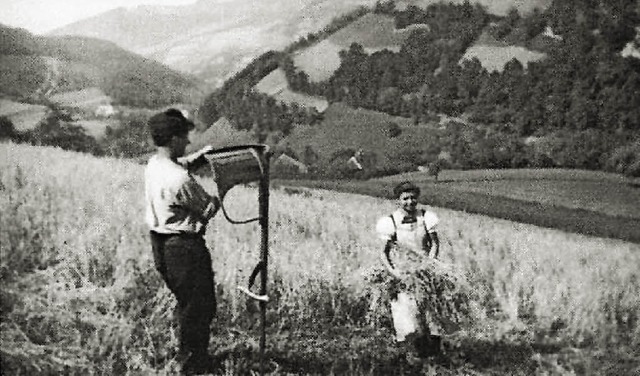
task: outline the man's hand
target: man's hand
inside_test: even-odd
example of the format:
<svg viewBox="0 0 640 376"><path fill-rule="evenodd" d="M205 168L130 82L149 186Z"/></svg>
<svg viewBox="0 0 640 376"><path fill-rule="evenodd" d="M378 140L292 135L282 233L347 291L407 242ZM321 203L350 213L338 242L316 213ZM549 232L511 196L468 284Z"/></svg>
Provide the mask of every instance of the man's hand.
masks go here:
<svg viewBox="0 0 640 376"><path fill-rule="evenodd" d="M216 149L211 145L206 145L199 150L194 153L198 157L200 157L206 154L208 154L214 151Z"/></svg>
<svg viewBox="0 0 640 376"><path fill-rule="evenodd" d="M184 166L188 169L193 171L198 169L207 163L205 158L203 158L204 155L211 152L215 150L212 145L207 145L197 151L185 156L178 158L178 163Z"/></svg>

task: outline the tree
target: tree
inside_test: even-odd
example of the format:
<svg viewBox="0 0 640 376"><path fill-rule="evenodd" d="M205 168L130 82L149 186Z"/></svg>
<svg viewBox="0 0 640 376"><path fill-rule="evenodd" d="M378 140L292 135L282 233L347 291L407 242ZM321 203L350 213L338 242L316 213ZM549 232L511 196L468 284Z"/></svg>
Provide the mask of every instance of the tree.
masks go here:
<svg viewBox="0 0 640 376"><path fill-rule="evenodd" d="M389 138L394 138L398 137L402 133L402 129L401 128L397 123L393 122L389 122L386 126L386 134L387 134Z"/></svg>
<svg viewBox="0 0 640 376"><path fill-rule="evenodd" d="M41 122L32 130L26 133L25 137L28 142L37 145L56 146L68 150L97 154L101 154L101 148L95 139L86 133L86 131L80 126L72 124L66 121L70 119L69 115L54 107Z"/></svg>
<svg viewBox="0 0 640 376"><path fill-rule="evenodd" d="M437 159L437 160L429 164L428 169L428 173L429 175L434 177L435 182L438 182L438 178L441 171L443 167L444 161L441 159Z"/></svg>
<svg viewBox="0 0 640 376"><path fill-rule="evenodd" d="M520 24L522 28L527 39L528 40L532 39L540 34L544 31L546 22L543 15L537 6L528 16L521 19Z"/></svg>
<svg viewBox="0 0 640 376"><path fill-rule="evenodd" d="M597 125L597 107L590 95L591 89L586 81L577 81L571 93L571 102L567 118L567 125L571 128L580 130L584 130L590 128L595 128Z"/></svg>
<svg viewBox="0 0 640 376"><path fill-rule="evenodd" d="M138 157L154 150L150 142L150 135L146 123L146 119L134 116L130 118L122 120L120 126L113 128L107 128L107 131L102 141L103 148L106 154L112 156L129 158Z"/></svg>
<svg viewBox="0 0 640 376"><path fill-rule="evenodd" d="M393 0L387 0L385 1L377 0L374 9L374 13L385 14L392 14L395 10L395 4Z"/></svg>
<svg viewBox="0 0 640 376"><path fill-rule="evenodd" d="M393 115L399 115L402 105L402 97L400 92L398 88L392 87L387 87L380 91L377 97L376 109L383 112Z"/></svg>
<svg viewBox="0 0 640 376"><path fill-rule="evenodd" d="M13 139L16 137L17 133L15 126L11 120L6 116L0 116L0 140L7 139Z"/></svg>
<svg viewBox="0 0 640 376"><path fill-rule="evenodd" d="M607 168L608 170L623 174L630 177L640 177L640 140L636 140L636 141L618 148L613 151L610 157L607 161Z"/></svg>
<svg viewBox="0 0 640 376"><path fill-rule="evenodd" d="M200 106L198 113L198 117L201 123L207 128L217 121L221 115L219 100L221 99L216 98L215 92L206 98L202 106Z"/></svg>
<svg viewBox="0 0 640 376"><path fill-rule="evenodd" d="M303 152L302 157L302 162L306 164L308 166L313 166L317 163L319 159L319 155L313 150L312 146L308 145L306 145Z"/></svg>
<svg viewBox="0 0 640 376"><path fill-rule="evenodd" d="M487 71L483 68L481 63L477 57L473 57L472 59L463 61L458 80L458 95L462 102L462 106L465 108L472 106L478 96L481 86L487 75Z"/></svg>

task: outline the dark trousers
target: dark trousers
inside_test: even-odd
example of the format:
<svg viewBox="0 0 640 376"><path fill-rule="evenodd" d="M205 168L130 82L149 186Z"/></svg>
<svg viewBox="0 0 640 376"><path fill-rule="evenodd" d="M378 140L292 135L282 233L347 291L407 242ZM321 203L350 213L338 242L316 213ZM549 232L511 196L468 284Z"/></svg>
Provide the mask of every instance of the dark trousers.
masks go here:
<svg viewBox="0 0 640 376"><path fill-rule="evenodd" d="M211 257L202 235L192 234L186 234L168 235L151 232L152 247L156 268L177 300L176 310L179 326L180 353L185 357L207 355L210 333L210 324L215 314L216 304L214 285L214 276L211 264Z"/></svg>

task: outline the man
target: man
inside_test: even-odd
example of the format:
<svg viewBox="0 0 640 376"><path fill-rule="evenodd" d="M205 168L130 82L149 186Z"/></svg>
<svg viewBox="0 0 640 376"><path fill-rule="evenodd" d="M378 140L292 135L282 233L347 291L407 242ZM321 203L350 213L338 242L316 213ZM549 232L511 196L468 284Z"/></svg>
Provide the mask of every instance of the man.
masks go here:
<svg viewBox="0 0 640 376"><path fill-rule="evenodd" d="M210 325L215 313L216 304L211 257L204 240L207 223L220 209L220 199L207 193L189 172L189 168L202 163L205 155L212 147L206 147L187 157L183 157L188 143L188 132L195 127L179 110L171 109L150 117L148 124L151 135L158 152L149 159L145 173L146 221L150 229L152 248L156 268L177 300L176 310L179 326L179 358L184 374L206 373L212 369L213 363L208 353L210 334Z"/></svg>
<svg viewBox="0 0 640 376"><path fill-rule="evenodd" d="M437 258L439 254L439 241L436 229L439 219L435 213L418 208L418 201L420 194L420 188L410 182L403 182L394 187L394 195L397 199L398 209L392 213L379 219L376 228L377 233L384 242L381 257L382 262L391 275L399 281L403 278L402 274L411 270L425 257ZM392 316L397 342L406 346L408 356L428 356L437 353L440 348L440 336L434 335L436 328L423 317L430 315L428 311L420 312L414 292L402 287L402 283L394 283L390 291Z"/></svg>
<svg viewBox="0 0 640 376"><path fill-rule="evenodd" d="M350 173L352 177L360 178L364 169L360 161L362 157L363 153L362 149L358 149L347 161L347 166Z"/></svg>

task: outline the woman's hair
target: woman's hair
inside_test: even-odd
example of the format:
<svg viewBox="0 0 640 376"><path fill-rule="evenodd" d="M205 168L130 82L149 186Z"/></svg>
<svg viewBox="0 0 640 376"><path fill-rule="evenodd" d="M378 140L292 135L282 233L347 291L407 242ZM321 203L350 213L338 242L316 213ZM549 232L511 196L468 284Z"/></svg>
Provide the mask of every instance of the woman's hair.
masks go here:
<svg viewBox="0 0 640 376"><path fill-rule="evenodd" d="M394 187L393 191L394 197L399 198L402 193L407 192L412 192L416 194L416 195L420 195L421 192L419 187L409 181L403 181Z"/></svg>

